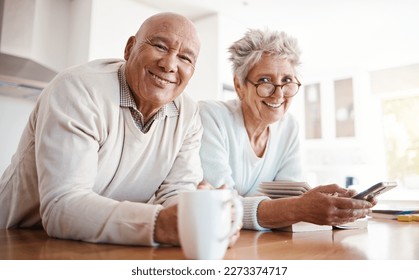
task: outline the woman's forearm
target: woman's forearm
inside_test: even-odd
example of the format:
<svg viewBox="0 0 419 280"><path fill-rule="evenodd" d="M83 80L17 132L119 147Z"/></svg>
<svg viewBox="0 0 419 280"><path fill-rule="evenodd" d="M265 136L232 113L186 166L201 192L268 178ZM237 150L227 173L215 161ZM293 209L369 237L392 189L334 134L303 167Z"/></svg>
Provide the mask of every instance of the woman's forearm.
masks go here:
<svg viewBox="0 0 419 280"><path fill-rule="evenodd" d="M290 198L286 198L267 200L262 201L259 205L257 212L258 223L263 227L268 228L276 228L288 226L294 223L301 221L300 212L297 206L300 200L296 197L292 197Z"/></svg>

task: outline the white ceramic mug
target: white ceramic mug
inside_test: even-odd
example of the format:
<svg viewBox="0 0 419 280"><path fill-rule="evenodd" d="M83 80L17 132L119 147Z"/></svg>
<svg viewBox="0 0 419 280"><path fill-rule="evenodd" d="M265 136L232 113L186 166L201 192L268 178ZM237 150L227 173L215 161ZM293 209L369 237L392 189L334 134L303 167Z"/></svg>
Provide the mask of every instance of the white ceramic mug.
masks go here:
<svg viewBox="0 0 419 280"><path fill-rule="evenodd" d="M243 207L241 202L236 193L231 190L225 189L220 189L216 190L198 190L191 192L180 193L178 209L178 225L180 241L183 252L188 259L207 259L218 260L223 258L228 247L230 237L234 235L242 222L243 214Z"/></svg>

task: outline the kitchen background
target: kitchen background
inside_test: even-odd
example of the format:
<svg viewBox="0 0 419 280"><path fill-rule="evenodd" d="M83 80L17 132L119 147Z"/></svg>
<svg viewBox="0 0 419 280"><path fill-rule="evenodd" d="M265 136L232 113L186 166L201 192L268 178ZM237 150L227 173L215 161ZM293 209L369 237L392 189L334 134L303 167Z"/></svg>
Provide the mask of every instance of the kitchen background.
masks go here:
<svg viewBox="0 0 419 280"><path fill-rule="evenodd" d="M298 38L302 51L302 64L299 71L303 85L292 106L292 113L299 118L307 182L313 185L335 182L345 186L347 177L356 177L354 184L362 188L382 180L396 180L401 184L399 188L383 196L383 200L419 201L419 129L417 113L419 109L419 2L415 0L350 0L303 0L287 1L279 0L211 1L205 2L188 0L0 0L0 175L10 161L37 96L49 80L58 72L70 66L98 58L115 57L122 58L126 41L147 17L160 11L175 11L190 17L195 23L200 34L202 48L195 74L187 90L195 99L233 99L231 67L227 59L227 47L250 27L280 29Z"/></svg>

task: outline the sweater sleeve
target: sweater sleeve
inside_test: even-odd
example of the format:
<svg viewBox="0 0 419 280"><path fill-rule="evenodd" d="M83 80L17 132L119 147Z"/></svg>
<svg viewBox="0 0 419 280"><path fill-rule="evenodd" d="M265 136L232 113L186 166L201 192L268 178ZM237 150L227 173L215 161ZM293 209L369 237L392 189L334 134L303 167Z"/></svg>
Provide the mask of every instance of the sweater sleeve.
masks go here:
<svg viewBox="0 0 419 280"><path fill-rule="evenodd" d="M176 152L177 154L175 160L169 173L157 192L156 195L155 203L161 204L166 207L177 204L178 200L178 192L185 191L195 190L198 183L202 181L203 177L203 174L199 152L201 144L201 139L203 130L198 108L197 104L195 102L191 103L188 97L184 96L180 99L184 101L179 104L180 119L177 125L178 129L184 126L186 131L180 150Z"/></svg>
<svg viewBox="0 0 419 280"><path fill-rule="evenodd" d="M215 187L219 187L224 184L232 188L236 185L232 176L232 170L229 163L229 142L228 137L223 127L229 125L228 120L224 118L223 113L216 111L215 103L200 102L200 113L204 129L200 153L204 175L204 180L206 181Z"/></svg>
<svg viewBox="0 0 419 280"><path fill-rule="evenodd" d="M230 123L230 118L226 115L226 111L220 110L219 105L215 102L200 102L200 112L204 128L200 153L202 161L202 165L204 170L204 179L214 187L218 187L224 184L231 188L235 188L236 184L233 178L229 158L229 151L237 147L229 147L233 141L227 134L223 127L230 125L234 127L235 123ZM243 228L257 230L268 230L259 225L257 218L257 210L260 202L269 198L265 196L258 196L254 197L241 197L243 208Z"/></svg>
<svg viewBox="0 0 419 280"><path fill-rule="evenodd" d="M270 230L267 228L263 228L265 227L260 226L257 218L257 213L258 207L260 202L270 199L269 197L263 196L256 196L252 197L243 197L241 198L243 206L243 228L246 229L259 230L257 231Z"/></svg>
<svg viewBox="0 0 419 280"><path fill-rule="evenodd" d="M163 207L159 205L124 201L120 202L100 195L93 191L94 184L98 168L98 153L101 143L105 141L107 129L102 110L98 107L103 101L91 92L99 89L90 88L68 75L61 75L53 81L41 96L42 100L37 119L35 136L36 162L38 173L40 200L40 211L44 227L50 236L61 238L81 240L91 242L101 242L121 244L154 245L153 237L155 221L159 212ZM102 90L119 92L118 83L114 81L102 86ZM109 80L117 77L109 76Z"/></svg>

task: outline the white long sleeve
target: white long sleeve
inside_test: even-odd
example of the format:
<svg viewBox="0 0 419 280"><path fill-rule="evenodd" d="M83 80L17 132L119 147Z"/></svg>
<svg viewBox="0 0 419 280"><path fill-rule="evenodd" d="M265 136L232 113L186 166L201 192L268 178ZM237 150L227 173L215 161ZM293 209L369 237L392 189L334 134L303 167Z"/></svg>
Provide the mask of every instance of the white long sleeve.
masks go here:
<svg viewBox="0 0 419 280"><path fill-rule="evenodd" d="M296 181L301 180L302 173L300 159L298 131L298 125L295 119L288 112L281 121L270 125L270 133L268 143L263 157L258 158L251 147L245 128L239 100L231 100L226 102L218 101L200 101L200 113L204 130L200 152L202 164L204 171L204 179L216 187L225 184L237 190L239 195L243 197L244 213L243 224L245 228L260 230L264 229L257 223L257 212L258 204L267 197L258 196L258 188L261 182L270 182L276 180L289 180Z"/></svg>

